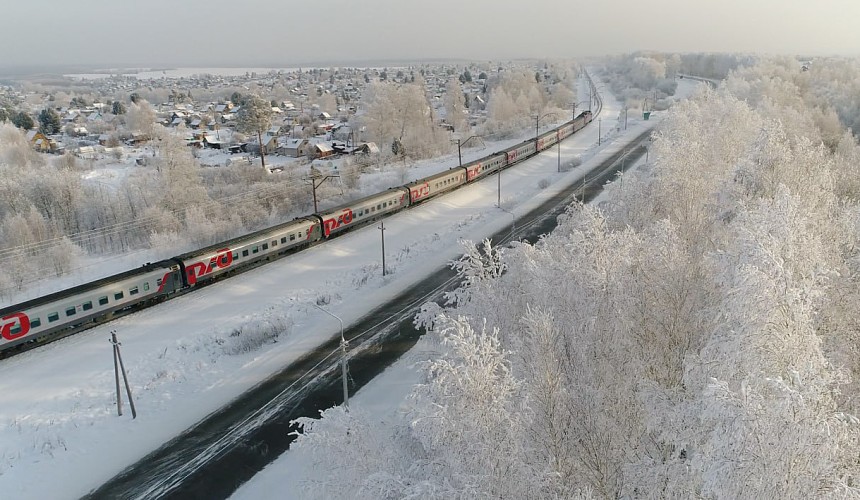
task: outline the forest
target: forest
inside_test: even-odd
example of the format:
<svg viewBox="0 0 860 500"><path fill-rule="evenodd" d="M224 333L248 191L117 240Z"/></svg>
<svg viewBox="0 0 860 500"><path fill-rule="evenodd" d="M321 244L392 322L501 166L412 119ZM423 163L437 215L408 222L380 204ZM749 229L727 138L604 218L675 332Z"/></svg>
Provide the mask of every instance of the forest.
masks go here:
<svg viewBox="0 0 860 500"><path fill-rule="evenodd" d="M425 354L421 380L400 410L381 420L358 409L337 407L322 411L320 419L301 418L297 446L313 461L338 472L307 481L307 498L724 498L729 499L858 498L858 374L857 319L860 315L858 224L860 219L860 148L855 137L858 61L818 59L806 68L793 58L758 58L753 64L729 68L722 84L672 107L654 136L649 162L607 187L607 199L596 206L573 206L561 217L559 227L536 244L519 243L499 249L488 242L464 242L464 257L452 264L466 279L443 306L429 303L415 321L429 330L415 350Z"/></svg>

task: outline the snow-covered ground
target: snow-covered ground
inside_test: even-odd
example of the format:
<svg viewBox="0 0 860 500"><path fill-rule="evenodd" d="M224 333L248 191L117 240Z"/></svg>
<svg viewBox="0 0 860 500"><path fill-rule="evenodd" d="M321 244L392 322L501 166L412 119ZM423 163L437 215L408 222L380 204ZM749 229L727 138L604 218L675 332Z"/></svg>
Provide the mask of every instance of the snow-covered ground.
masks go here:
<svg viewBox="0 0 860 500"><path fill-rule="evenodd" d="M403 410L406 399L415 385L421 381L418 364L430 358L432 353L420 352L417 347L410 351L350 398L350 407L358 409L381 420L392 418L396 413ZM317 463L312 465L303 454L302 449L286 451L251 480L244 484L231 496L231 500L258 500L291 498L302 498L304 484L311 485L330 474L336 474L337 471L320 469ZM626 171L631 172L645 163L645 157L642 157ZM592 203L599 204L606 201L606 194L600 194ZM635 133L642 130L638 124L634 129L628 128L628 132ZM619 139L623 142L623 138L628 136L623 134Z"/></svg>
<svg viewBox="0 0 860 500"><path fill-rule="evenodd" d="M321 297L331 301L327 308L349 323L461 254L458 239L480 239L511 224L511 215L496 208L497 179L491 178L385 220L386 263L391 275L381 277L380 232L371 226L220 283L0 363L0 490L5 498L75 498L96 487L132 463L337 332L339 324L311 305ZM597 122L561 144L562 160L582 156L583 166L558 174L555 148L501 174L502 206L518 215L524 213L551 194L575 182L587 168L621 146L623 136L632 136L659 122L659 113L646 123L631 116L626 131L612 128L621 106L605 95L601 147L597 147ZM118 334L139 417L116 416L111 348L107 340L112 330ZM282 332L272 341L251 352L241 352L230 333L251 324L273 325ZM372 405L374 390L392 394L392 389L373 385L356 398L356 404ZM275 496L284 499L283 483ZM679 88L679 93L694 86L692 82Z"/></svg>

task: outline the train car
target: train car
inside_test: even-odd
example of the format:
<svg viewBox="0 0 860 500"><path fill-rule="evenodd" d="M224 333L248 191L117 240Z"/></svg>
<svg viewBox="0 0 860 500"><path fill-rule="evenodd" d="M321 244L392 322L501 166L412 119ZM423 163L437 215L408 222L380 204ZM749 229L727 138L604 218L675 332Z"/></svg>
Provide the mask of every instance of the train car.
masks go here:
<svg viewBox="0 0 860 500"><path fill-rule="evenodd" d="M559 140L563 140L571 135L575 132L574 127L574 122L573 120L561 126L558 130L558 136Z"/></svg>
<svg viewBox="0 0 860 500"><path fill-rule="evenodd" d="M507 157L503 152L468 164L463 167L466 168L467 182L471 182L497 171L505 165Z"/></svg>
<svg viewBox="0 0 860 500"><path fill-rule="evenodd" d="M409 206L409 190L404 187L392 188L387 191L366 197L316 214L322 223L322 237L326 239L369 221L390 213L398 211Z"/></svg>
<svg viewBox="0 0 860 500"><path fill-rule="evenodd" d="M574 132L582 129L586 125L592 121L592 114L590 110L586 110L579 114L573 122Z"/></svg>
<svg viewBox="0 0 860 500"><path fill-rule="evenodd" d="M175 261L165 260L65 290L42 297L0 309L0 353L25 342L62 337L71 333L74 328L121 310L162 298L182 287L180 267Z"/></svg>
<svg viewBox="0 0 860 500"><path fill-rule="evenodd" d="M531 156L536 153L535 145L535 141L527 141L505 151L506 159L505 167L508 167L518 162Z"/></svg>
<svg viewBox="0 0 860 500"><path fill-rule="evenodd" d="M557 131L553 130L542 135L538 137L537 141L537 151L542 151L554 145L558 142L558 138Z"/></svg>
<svg viewBox="0 0 860 500"><path fill-rule="evenodd" d="M415 181L404 186L408 190L410 198L410 206L454 189L466 183L467 171L465 167L456 167L446 171L427 177Z"/></svg>
<svg viewBox="0 0 860 500"><path fill-rule="evenodd" d="M230 271L281 255L298 247L304 246L321 239L321 226L319 220L313 217L302 217L292 221L213 245L203 249L181 255L175 258L184 270L185 286L195 286L216 278Z"/></svg>

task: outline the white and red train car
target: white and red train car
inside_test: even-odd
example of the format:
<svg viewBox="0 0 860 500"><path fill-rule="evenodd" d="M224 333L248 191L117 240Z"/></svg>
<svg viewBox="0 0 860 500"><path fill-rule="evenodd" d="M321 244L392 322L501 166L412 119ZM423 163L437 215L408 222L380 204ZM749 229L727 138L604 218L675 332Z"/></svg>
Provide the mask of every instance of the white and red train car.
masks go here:
<svg viewBox="0 0 860 500"><path fill-rule="evenodd" d="M585 111L573 120L536 138L464 165L329 209L165 260L38 298L0 308L0 358L24 343L54 340L78 331L117 314L148 305L212 282L224 276L330 238L356 227L441 195L515 164L551 146L579 130L592 120L591 111Z"/></svg>

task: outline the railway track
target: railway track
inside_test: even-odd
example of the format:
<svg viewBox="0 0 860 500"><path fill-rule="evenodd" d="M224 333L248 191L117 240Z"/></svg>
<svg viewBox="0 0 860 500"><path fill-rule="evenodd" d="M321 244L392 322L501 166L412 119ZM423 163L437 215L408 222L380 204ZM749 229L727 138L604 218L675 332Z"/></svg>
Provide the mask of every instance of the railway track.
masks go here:
<svg viewBox="0 0 860 500"><path fill-rule="evenodd" d="M86 330L196 290L200 288L327 241L330 236L368 225L416 204L410 185L423 182L420 196L430 198L443 194L455 186L439 188L444 175L444 186L457 180L456 189L467 185L472 181L483 178L482 161L487 169L490 158L505 162L495 166L497 171L513 167L553 146L556 142L544 143L548 138L560 143L562 129L569 134L566 138L575 135L577 122L583 127L602 111L602 100L597 94L597 107L550 131L484 158L437 175L355 201L351 205L373 197L371 204L356 212L359 218L364 213L364 220L353 221L353 209L330 209L327 215L315 214L156 263L35 299L0 309L0 359L10 357ZM288 243L285 226L302 224L296 240L295 229L290 231ZM398 198L397 189L410 193L405 206L402 195L399 202L387 198ZM430 184L435 178L436 194L429 193ZM379 215L366 216L380 207ZM303 223L297 221L313 219L319 222ZM317 231L315 239L311 239L312 231ZM398 203L396 209L386 208Z"/></svg>

